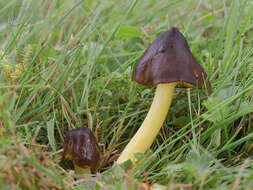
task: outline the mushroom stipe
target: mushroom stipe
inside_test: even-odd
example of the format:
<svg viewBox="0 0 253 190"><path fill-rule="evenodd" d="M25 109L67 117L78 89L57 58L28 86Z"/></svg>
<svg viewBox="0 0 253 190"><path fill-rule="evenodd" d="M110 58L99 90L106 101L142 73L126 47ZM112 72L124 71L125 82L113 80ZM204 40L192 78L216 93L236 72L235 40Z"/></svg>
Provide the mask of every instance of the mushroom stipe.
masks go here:
<svg viewBox="0 0 253 190"><path fill-rule="evenodd" d="M174 27L162 33L155 39L144 53L136 65L133 71L132 80L133 81L146 86L157 86L155 96L149 111L144 121L141 126L125 148L116 162L120 164L129 159L135 163L134 153L144 153L152 144L160 130L166 117L168 111L173 97L174 89L176 85L184 85L188 87L197 87L201 89L204 87L211 88L211 84L207 79L207 75L200 65L193 56L190 50L186 40L176 27Z"/></svg>

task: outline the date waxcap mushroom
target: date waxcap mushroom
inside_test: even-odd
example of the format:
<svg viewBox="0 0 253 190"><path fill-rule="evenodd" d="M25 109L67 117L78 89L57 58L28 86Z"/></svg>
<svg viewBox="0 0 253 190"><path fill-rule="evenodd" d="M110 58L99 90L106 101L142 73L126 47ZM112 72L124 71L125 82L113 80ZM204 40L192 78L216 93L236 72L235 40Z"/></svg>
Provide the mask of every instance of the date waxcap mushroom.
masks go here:
<svg viewBox="0 0 253 190"><path fill-rule="evenodd" d="M177 84L189 86L196 86L201 89L205 85L207 89L211 87L210 82L206 80L207 75L200 65L196 60L192 54L190 50L187 42L183 35L179 31L176 27L172 27L172 28L160 34L151 44L139 60L133 71L132 80L142 85L149 86L155 86L160 83L164 83L177 82Z"/></svg>
<svg viewBox="0 0 253 190"><path fill-rule="evenodd" d="M176 27L174 27L160 34L151 44L137 63L133 71L132 80L140 84L147 86L156 86L156 92L152 103L147 115L142 124L125 148L118 159L117 163L122 163L129 159L134 162L136 161L134 154L137 153L145 153L151 146L164 122L172 101L174 89L177 85L183 85L188 87L192 87L196 86L200 89L204 87L209 88L211 87L210 83L207 79L207 75L192 54L186 40Z"/></svg>
<svg viewBox="0 0 253 190"><path fill-rule="evenodd" d="M64 148L63 159L70 160L73 162L74 166L77 166L81 168L96 168L99 166L100 156L97 142L95 137L90 129L86 127L82 127L69 131L67 135Z"/></svg>

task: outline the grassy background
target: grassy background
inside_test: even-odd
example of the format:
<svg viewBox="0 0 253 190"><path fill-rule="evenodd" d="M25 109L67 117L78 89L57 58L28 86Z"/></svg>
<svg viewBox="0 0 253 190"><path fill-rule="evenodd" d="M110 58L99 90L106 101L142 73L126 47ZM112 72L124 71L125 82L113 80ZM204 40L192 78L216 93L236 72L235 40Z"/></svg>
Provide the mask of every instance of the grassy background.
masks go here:
<svg viewBox="0 0 253 190"><path fill-rule="evenodd" d="M102 1L92 0L81 1L47 0L40 1L24 0L0 0L0 154L0 189L7 189L129 189L144 188L145 184L152 184L154 189L178 189L182 187L190 189L253 189L253 74L253 3L249 0L225 0L221 1L207 0L178 0L164 1L146 0L118 1L106 0ZM157 35L173 26L177 26L187 39L192 52L207 73L212 85L212 92L177 88L172 105L163 128L149 151L144 155L138 155L140 160L138 165L126 171L117 166L111 167L119 154L141 124L148 110L154 95L154 89L140 86L131 82L131 71L139 57ZM64 137L67 131L80 126L87 126L91 128L98 139L102 158L101 167L95 179L88 176L78 181L73 180L73 171L66 169L60 165Z"/></svg>

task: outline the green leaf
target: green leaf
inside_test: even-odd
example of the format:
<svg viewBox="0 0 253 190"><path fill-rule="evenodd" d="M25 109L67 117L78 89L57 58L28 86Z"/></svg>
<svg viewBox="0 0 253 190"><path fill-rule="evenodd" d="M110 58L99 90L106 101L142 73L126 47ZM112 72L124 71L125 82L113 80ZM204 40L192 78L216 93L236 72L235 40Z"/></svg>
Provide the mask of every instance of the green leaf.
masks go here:
<svg viewBox="0 0 253 190"><path fill-rule="evenodd" d="M191 178L195 178L199 180L201 179L201 177L198 171L197 172L197 168L193 165L186 162L186 164L185 162L182 166L182 170L183 169L187 176L187 181L192 181L193 179Z"/></svg>
<svg viewBox="0 0 253 190"><path fill-rule="evenodd" d="M230 111L231 110L227 107L229 106L224 106L222 107L215 111L216 112L211 114L205 113L203 114L202 117L210 121L214 122L214 123L222 120L228 116ZM218 97L213 97L211 98L210 98L203 103L205 107L209 110L211 110L218 104L219 104L224 101L224 100Z"/></svg>
<svg viewBox="0 0 253 190"><path fill-rule="evenodd" d="M170 164L166 166L163 170L163 171L167 171L171 173L178 172L176 171L181 171L182 169L182 164Z"/></svg>
<svg viewBox="0 0 253 190"><path fill-rule="evenodd" d="M175 118L170 122L168 124L177 126L182 127L184 126L190 122L190 118L185 116L179 116L181 117Z"/></svg>
<svg viewBox="0 0 253 190"><path fill-rule="evenodd" d="M134 26L121 26L117 34L117 37L121 39L131 39L129 38L137 37L141 36L141 30L138 28Z"/></svg>
<svg viewBox="0 0 253 190"><path fill-rule="evenodd" d="M113 176L117 179L119 179L119 180L123 178L125 173L124 169L119 166L120 165L115 164L112 169Z"/></svg>
<svg viewBox="0 0 253 190"><path fill-rule="evenodd" d="M3 109L11 111L14 107L15 104L16 94L11 92L7 92L9 93L6 93L2 95L0 95L0 105L2 108Z"/></svg>
<svg viewBox="0 0 253 190"><path fill-rule="evenodd" d="M126 171L130 169L133 165L132 161L129 159L120 164L120 167L124 169Z"/></svg>
<svg viewBox="0 0 253 190"><path fill-rule="evenodd" d="M134 156L136 160L136 162L140 161L142 159L144 159L142 158L146 155L145 154L137 152L138 153L134 153Z"/></svg>
<svg viewBox="0 0 253 190"><path fill-rule="evenodd" d="M152 92L151 89L143 89L145 90L141 91L141 97L144 98L144 97Z"/></svg>
<svg viewBox="0 0 253 190"><path fill-rule="evenodd" d="M208 171L210 163L210 158L205 154L200 155L195 152L191 151L187 156L187 163L193 166L194 166L200 175L202 175Z"/></svg>
<svg viewBox="0 0 253 190"><path fill-rule="evenodd" d="M247 111L245 112L252 110L253 113L253 105L249 102L246 101L242 102L239 106L239 110L238 108L239 112L244 112Z"/></svg>
<svg viewBox="0 0 253 190"><path fill-rule="evenodd" d="M154 184L153 184L151 189L154 190L166 190L169 188L167 186L161 185L157 183L156 183Z"/></svg>
<svg viewBox="0 0 253 190"><path fill-rule="evenodd" d="M48 138L50 145L55 153L56 151L56 145L54 135L54 119L51 119L51 120L47 122L47 126Z"/></svg>
<svg viewBox="0 0 253 190"><path fill-rule="evenodd" d="M211 135L211 140L210 145L217 148L218 147L221 145L221 129L218 129L214 131L212 137Z"/></svg>

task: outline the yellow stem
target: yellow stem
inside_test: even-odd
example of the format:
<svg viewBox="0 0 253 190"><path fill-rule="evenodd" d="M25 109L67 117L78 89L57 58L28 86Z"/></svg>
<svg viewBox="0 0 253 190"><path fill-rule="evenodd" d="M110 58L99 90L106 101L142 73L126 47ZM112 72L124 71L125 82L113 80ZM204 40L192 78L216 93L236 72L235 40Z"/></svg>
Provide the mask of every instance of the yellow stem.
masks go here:
<svg viewBox="0 0 253 190"><path fill-rule="evenodd" d="M144 121L139 129L123 151L117 161L117 163L122 163L127 160L131 158L131 161L135 162L134 153L144 153L151 146L153 142L160 130L166 117L168 111L172 100L174 89L176 83L169 83L167 84L158 84L157 87L153 101L149 111Z"/></svg>
<svg viewBox="0 0 253 190"><path fill-rule="evenodd" d="M75 173L78 174L90 174L91 173L90 168L91 167L83 168L80 167L75 164L74 165Z"/></svg>

